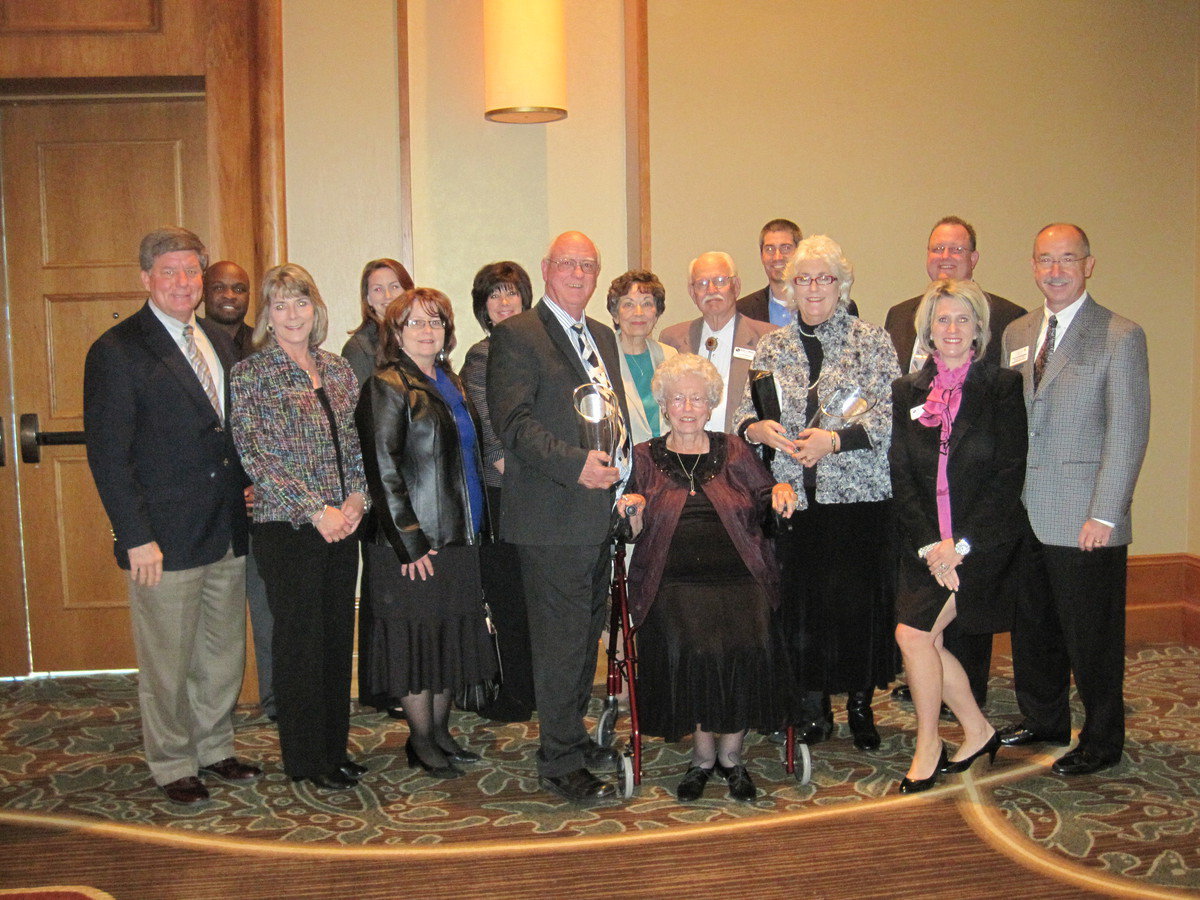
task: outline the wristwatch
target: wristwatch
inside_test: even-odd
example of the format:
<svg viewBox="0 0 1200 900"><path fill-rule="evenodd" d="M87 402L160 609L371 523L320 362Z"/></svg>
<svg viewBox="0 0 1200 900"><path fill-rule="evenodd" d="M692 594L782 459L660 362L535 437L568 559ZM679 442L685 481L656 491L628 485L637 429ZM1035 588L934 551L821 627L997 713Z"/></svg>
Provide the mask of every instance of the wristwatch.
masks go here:
<svg viewBox="0 0 1200 900"><path fill-rule="evenodd" d="M966 538L960 538L954 545L955 552L964 558L971 550L971 546Z"/></svg>

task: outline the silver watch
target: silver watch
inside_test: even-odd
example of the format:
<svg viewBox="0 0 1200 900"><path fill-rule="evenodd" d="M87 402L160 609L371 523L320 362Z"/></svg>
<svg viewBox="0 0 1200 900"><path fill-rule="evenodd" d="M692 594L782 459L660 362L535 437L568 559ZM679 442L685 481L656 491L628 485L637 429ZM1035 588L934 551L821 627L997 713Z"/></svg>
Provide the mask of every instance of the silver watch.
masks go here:
<svg viewBox="0 0 1200 900"><path fill-rule="evenodd" d="M971 550L971 546L966 538L960 538L954 545L955 552L962 557L968 555Z"/></svg>

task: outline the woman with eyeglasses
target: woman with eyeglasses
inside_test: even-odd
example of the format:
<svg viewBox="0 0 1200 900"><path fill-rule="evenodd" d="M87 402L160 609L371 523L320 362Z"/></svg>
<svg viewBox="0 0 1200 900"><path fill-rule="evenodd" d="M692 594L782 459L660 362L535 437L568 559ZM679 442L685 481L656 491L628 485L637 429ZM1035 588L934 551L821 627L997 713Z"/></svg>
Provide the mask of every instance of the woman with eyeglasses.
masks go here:
<svg viewBox="0 0 1200 900"><path fill-rule="evenodd" d="M414 288L388 305L382 320L377 372L366 383L355 413L374 510L366 550L375 617L370 638L369 691L402 704L410 731L405 753L410 765L442 779L463 774L456 764L476 762L481 757L459 744L449 732L449 708L454 690L496 676L495 653L484 624L479 557L480 535L486 522L478 419L446 357L454 345L454 315L447 296L431 288Z"/></svg>
<svg viewBox="0 0 1200 900"><path fill-rule="evenodd" d="M500 261L485 265L475 275L472 288L473 311L486 336L467 351L460 374L466 393L479 415L485 492L493 520L493 539L484 541L480 548L483 587L498 634L503 660L503 682L496 700L478 711L485 718L504 722L527 721L532 717L535 703L526 605L517 550L513 545L500 540L501 491L504 467L504 450L491 422L487 402L487 366L492 328L498 323L532 307L532 284L527 272L516 262Z"/></svg>
<svg viewBox="0 0 1200 900"><path fill-rule="evenodd" d="M635 444L660 436L664 432L665 414L654 397L652 389L652 379L655 372L665 361L676 355L677 349L653 339L654 328L665 309L665 288L651 271L634 269L627 272L613 280L607 293L607 304L621 352L620 366L628 408L631 440Z"/></svg>
<svg viewBox="0 0 1200 900"><path fill-rule="evenodd" d="M900 373L894 346L884 330L850 315L846 308L854 273L839 244L822 234L801 241L785 270L785 297L798 313L795 322L760 339L752 368L772 373L780 401L781 420L758 420L748 386L734 420L748 441L774 448L773 476L793 485L800 499L793 526L776 537L783 579L781 610L802 697L802 717L796 740L812 744L829 738L835 730L830 695L846 693L848 724L857 749L872 750L881 744L872 712L873 689L886 687L894 672L894 643L884 568L891 485L888 458L891 430L891 383ZM856 387L864 393L866 410L848 422L823 412L839 390Z"/></svg>
<svg viewBox="0 0 1200 900"><path fill-rule="evenodd" d="M692 763L675 789L678 800L689 802L700 798L714 773L723 777L734 800L753 801L758 794L741 754L747 728L771 731L784 727L793 712L791 678L785 642L773 612L779 606L779 577L773 547L763 527L773 511L790 517L798 498L791 484L774 484L766 468L741 438L704 428L725 390L714 364L696 354L680 354L666 361L653 376L653 391L669 425L665 435L637 445L630 491L617 502L624 526L637 541L628 571L631 612L637 631L639 664L637 700L642 733L675 740L692 735Z"/></svg>

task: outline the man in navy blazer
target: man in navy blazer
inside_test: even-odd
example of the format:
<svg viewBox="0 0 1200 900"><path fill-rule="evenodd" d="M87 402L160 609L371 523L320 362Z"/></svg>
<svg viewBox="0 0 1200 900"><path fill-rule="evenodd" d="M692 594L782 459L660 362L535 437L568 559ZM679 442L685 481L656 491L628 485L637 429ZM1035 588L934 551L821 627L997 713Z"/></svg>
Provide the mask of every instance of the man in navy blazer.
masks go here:
<svg viewBox="0 0 1200 900"><path fill-rule="evenodd" d="M517 546L526 593L540 739L537 763L541 786L571 801L588 803L614 796L615 786L596 777L588 769L615 766L617 754L590 739L583 718L594 678L599 637L604 625L610 573L610 534L615 485L627 475L606 452L584 449L572 394L578 386L602 379L609 383L620 401L621 414L628 423L616 338L610 328L584 314L595 288L600 266L599 253L584 233L571 231L556 237L541 264L546 293L534 308L497 324L492 333L487 375L487 395L490 417L505 450L501 522L503 539Z"/></svg>
<svg viewBox="0 0 1200 900"><path fill-rule="evenodd" d="M84 418L89 466L112 527L117 564L130 572L130 610L139 669L139 696L146 759L154 779L171 801L189 806L204 802L210 796L198 776L201 771L233 783L252 781L262 773L235 758L232 719L243 673L245 649L245 555L247 551L246 482L228 428L227 371L234 361L233 345L219 327L195 317L207 255L201 239L186 229L169 227L146 234L140 249L141 279L150 299L135 315L109 329L90 347L84 367Z"/></svg>
<svg viewBox="0 0 1200 900"><path fill-rule="evenodd" d="M931 282L947 279L971 280L979 259L976 231L971 224L957 216L945 216L935 223L927 242L926 272ZM943 636L946 648L958 658L968 676L976 702L982 707L986 701L991 662L992 638L991 633L967 634L956 620L946 629ZM915 316L923 293L893 306L888 310L884 326L895 346L902 370L906 373L920 371L927 358L916 351ZM999 365L1002 336L1006 327L1026 312L1023 308L1000 296L984 291L989 307L989 335L984 358ZM900 685L893 690L893 695L904 700L909 700L907 685Z"/></svg>
<svg viewBox="0 0 1200 900"><path fill-rule="evenodd" d="M1146 338L1140 326L1095 303L1085 287L1095 265L1087 235L1078 226L1062 223L1045 226L1034 239L1033 272L1046 303L1008 326L1003 339L1003 363L1022 373L1030 434L1023 498L1035 536L1031 587L1017 607L1012 636L1016 696L1024 721L1000 732L1005 745L1070 742L1069 688L1072 674L1085 712L1078 746L1055 762L1052 770L1061 775L1086 775L1114 765L1121 759L1125 734L1123 693L1127 546L1132 538L1131 501L1148 442L1150 392Z"/></svg>

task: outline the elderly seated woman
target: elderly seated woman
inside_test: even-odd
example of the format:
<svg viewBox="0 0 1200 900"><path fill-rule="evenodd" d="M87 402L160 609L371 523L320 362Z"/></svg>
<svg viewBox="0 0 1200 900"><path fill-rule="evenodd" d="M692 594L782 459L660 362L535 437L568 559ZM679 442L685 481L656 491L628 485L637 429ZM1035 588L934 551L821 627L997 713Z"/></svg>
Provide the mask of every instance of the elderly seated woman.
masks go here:
<svg viewBox="0 0 1200 900"><path fill-rule="evenodd" d="M692 354L680 354L666 361L653 376L653 393L668 422L669 433L635 446L634 478L618 505L637 544L630 563L629 582L632 613L639 640L639 709L643 733L675 740L693 734L693 761L676 790L680 801L698 800L714 770L726 779L733 799L752 801L758 793L741 758L744 734L749 726L771 732L789 722L793 706L790 668L782 634L775 621L779 582L773 547L763 528L773 511L790 517L798 499L790 484L776 483L743 439L704 427L724 393L722 379L711 362Z"/></svg>

